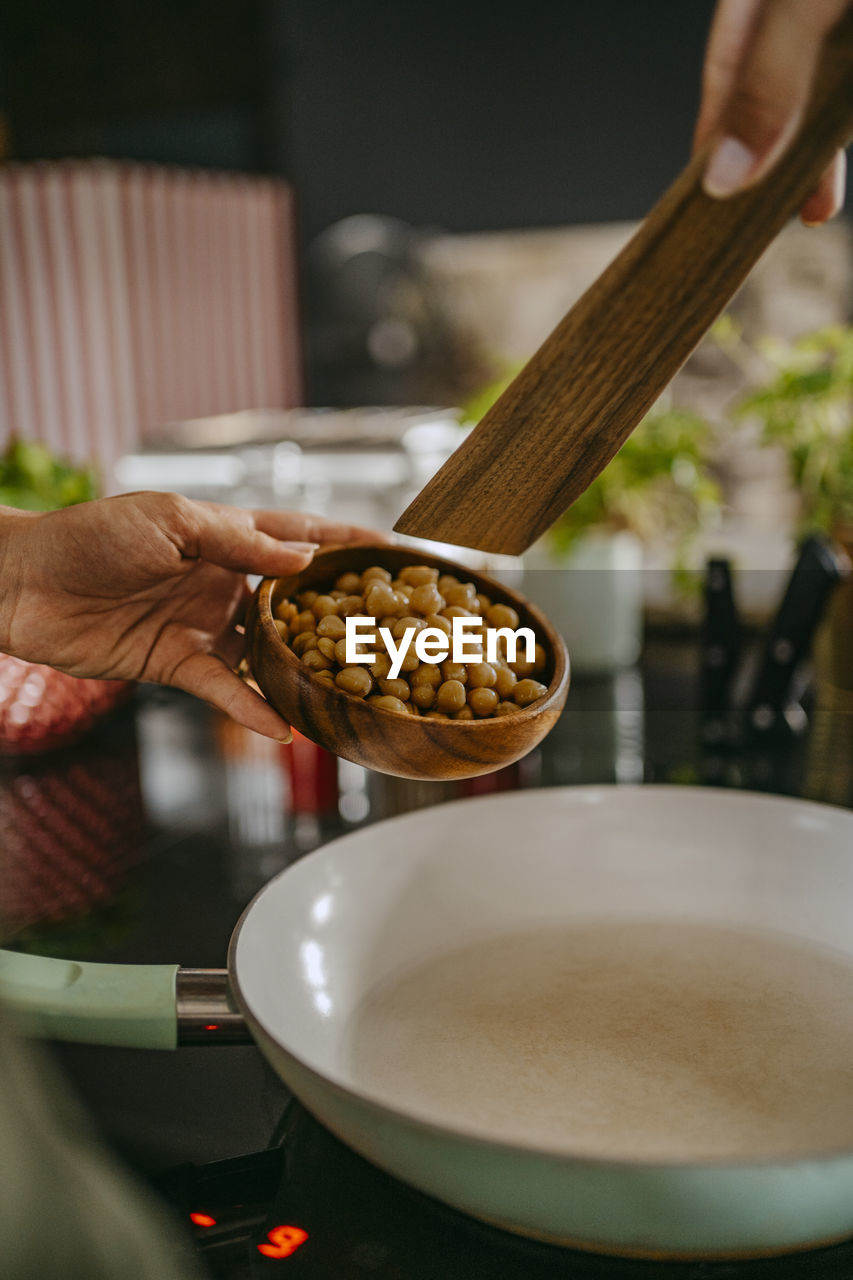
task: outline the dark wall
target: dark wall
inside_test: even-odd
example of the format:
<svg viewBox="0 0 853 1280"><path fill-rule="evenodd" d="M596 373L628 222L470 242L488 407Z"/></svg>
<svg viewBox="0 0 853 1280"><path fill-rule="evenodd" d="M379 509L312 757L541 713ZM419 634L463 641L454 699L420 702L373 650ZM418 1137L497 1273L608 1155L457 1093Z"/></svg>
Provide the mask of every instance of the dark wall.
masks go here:
<svg viewBox="0 0 853 1280"><path fill-rule="evenodd" d="M271 159L290 173L298 190L305 238L347 214L369 211L396 215L417 225L433 224L454 230L556 225L642 216L686 160L697 102L702 54L713 5L710 0L493 0L492 4L439 0L269 0L269 42L281 74L275 87Z"/></svg>
<svg viewBox="0 0 853 1280"><path fill-rule="evenodd" d="M69 154L94 154L284 172L297 186L304 239L349 213L375 212L455 230L552 225L641 216L686 158L698 92L699 68L713 0L491 0L142 0L6 0L0 20L0 104L10 117L14 155L22 159Z"/></svg>
<svg viewBox="0 0 853 1280"><path fill-rule="evenodd" d="M5 0L0 7L0 107L8 117L12 157L24 160L91 155L254 170L263 162L264 95L268 79L261 28L261 0Z"/></svg>

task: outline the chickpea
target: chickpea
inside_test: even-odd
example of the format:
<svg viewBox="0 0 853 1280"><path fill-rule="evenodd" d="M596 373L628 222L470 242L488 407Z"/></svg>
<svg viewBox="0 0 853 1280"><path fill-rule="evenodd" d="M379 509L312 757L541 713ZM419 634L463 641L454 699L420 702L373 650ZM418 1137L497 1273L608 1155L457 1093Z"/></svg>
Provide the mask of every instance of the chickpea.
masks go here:
<svg viewBox="0 0 853 1280"><path fill-rule="evenodd" d="M346 619L347 617L365 614L365 607L363 595L357 594L352 594L344 597L339 601L337 610L338 614L342 619Z"/></svg>
<svg viewBox="0 0 853 1280"><path fill-rule="evenodd" d="M398 620L397 614L389 614L380 618L378 622L378 626L392 631Z"/></svg>
<svg viewBox="0 0 853 1280"><path fill-rule="evenodd" d="M284 621L278 618L274 618L274 625L280 637L283 641L287 642L290 632L287 622Z"/></svg>
<svg viewBox="0 0 853 1280"><path fill-rule="evenodd" d="M334 673L332 669L315 671L312 674L316 680L330 687L334 687L335 681Z"/></svg>
<svg viewBox="0 0 853 1280"><path fill-rule="evenodd" d="M460 606L470 611L476 599L476 591L473 584L467 583L449 584L447 588L441 592L448 606Z"/></svg>
<svg viewBox="0 0 853 1280"><path fill-rule="evenodd" d="M348 666L337 672L335 679L336 686L345 692L357 697L364 697L369 694L373 686L373 680L370 674L364 667Z"/></svg>
<svg viewBox="0 0 853 1280"><path fill-rule="evenodd" d="M401 678L379 678L378 683L382 694L392 696L397 698L401 701L406 702L410 699L411 694L411 690L408 682Z"/></svg>
<svg viewBox="0 0 853 1280"><path fill-rule="evenodd" d="M369 669L371 673L375 678L380 679L388 677L391 666L391 657L385 652L379 651L375 662L371 665Z"/></svg>
<svg viewBox="0 0 853 1280"><path fill-rule="evenodd" d="M446 596L447 588L461 585L457 576L446 574L438 576L437 584L438 588L442 595Z"/></svg>
<svg viewBox="0 0 853 1280"><path fill-rule="evenodd" d="M468 665L468 686L472 688L489 687L495 685L497 677L496 668L487 662L481 662Z"/></svg>
<svg viewBox="0 0 853 1280"><path fill-rule="evenodd" d="M339 666L343 667L347 665L346 646L346 642L344 638L335 643L335 660Z"/></svg>
<svg viewBox="0 0 853 1280"><path fill-rule="evenodd" d="M318 647L318 638L315 632L309 632L305 631L300 633L291 640L290 647L297 656L302 656L309 651Z"/></svg>
<svg viewBox="0 0 853 1280"><path fill-rule="evenodd" d="M548 691L546 686L532 679L523 679L518 681L513 690L513 698L517 706L526 706L545 695Z"/></svg>
<svg viewBox="0 0 853 1280"><path fill-rule="evenodd" d="M413 688L417 685L425 685L434 689L442 682L442 674L439 665L432 663L421 663L409 673L409 682Z"/></svg>
<svg viewBox="0 0 853 1280"><path fill-rule="evenodd" d="M347 593L339 589L335 588L328 593L335 602L339 601L345 597Z"/></svg>
<svg viewBox="0 0 853 1280"><path fill-rule="evenodd" d="M404 582L399 579L395 579L391 584L396 594L402 597L408 602L415 588L411 584Z"/></svg>
<svg viewBox="0 0 853 1280"><path fill-rule="evenodd" d="M547 655L543 646L537 642L535 646L535 653L533 667L534 674L538 674L544 671L547 664Z"/></svg>
<svg viewBox="0 0 853 1280"><path fill-rule="evenodd" d="M324 635L318 639L316 647L324 656L334 662L336 655L336 640Z"/></svg>
<svg viewBox="0 0 853 1280"><path fill-rule="evenodd" d="M295 618L299 610L293 601L285 600L277 605L274 615L276 619L289 623Z"/></svg>
<svg viewBox="0 0 853 1280"><path fill-rule="evenodd" d="M495 709L493 714L495 718L518 713L518 708L514 702L506 701L500 701Z"/></svg>
<svg viewBox="0 0 853 1280"><path fill-rule="evenodd" d="M454 663L451 659L440 664L441 677L443 681L456 681L463 684L467 683L468 677L468 669L464 664L458 663Z"/></svg>
<svg viewBox="0 0 853 1280"><path fill-rule="evenodd" d="M296 615L290 624L291 630L291 634L295 636L303 632L315 630L316 620L310 609L306 609Z"/></svg>
<svg viewBox="0 0 853 1280"><path fill-rule="evenodd" d="M481 717L492 716L499 702L498 693L492 688L482 686L471 689L468 695L468 705L474 715Z"/></svg>
<svg viewBox="0 0 853 1280"><path fill-rule="evenodd" d="M459 710L465 705L466 697L464 684L457 680L446 680L438 687L435 704L438 710L447 713L451 713Z"/></svg>
<svg viewBox="0 0 853 1280"><path fill-rule="evenodd" d="M476 598L479 608L479 613L484 616L487 614L488 609L492 607L492 600L486 595L481 593L477 593Z"/></svg>
<svg viewBox="0 0 853 1280"><path fill-rule="evenodd" d="M302 658L302 662L309 670L318 671L331 670L333 662L329 659L317 648L313 648L305 652Z"/></svg>
<svg viewBox="0 0 853 1280"><path fill-rule="evenodd" d="M420 662L413 643L411 643L403 656L400 668L401 672L408 674L420 666Z"/></svg>
<svg viewBox="0 0 853 1280"><path fill-rule="evenodd" d="M499 665L495 668L496 672L496 678L494 687L500 699L505 700L512 699L512 691L517 681L516 674L507 666L503 665Z"/></svg>
<svg viewBox="0 0 853 1280"><path fill-rule="evenodd" d="M487 622L492 626L498 628L509 628L515 631L519 625L519 616L516 610L507 605L498 603L493 605L486 612Z"/></svg>
<svg viewBox="0 0 853 1280"><path fill-rule="evenodd" d="M405 705L399 698L388 695L373 695L368 698L368 702L372 705L386 710L404 714L410 714Z"/></svg>
<svg viewBox="0 0 853 1280"><path fill-rule="evenodd" d="M426 711L424 718L435 720L449 720L450 716L446 713L435 710Z"/></svg>
<svg viewBox="0 0 853 1280"><path fill-rule="evenodd" d="M427 624L423 618L408 615L402 617L396 621L392 629L392 636L396 639L401 638L409 628L413 629L416 634L426 628Z"/></svg>
<svg viewBox="0 0 853 1280"><path fill-rule="evenodd" d="M474 616L470 609L457 605L449 605L440 611L440 616L451 621L455 618L460 617L470 617Z"/></svg>
<svg viewBox="0 0 853 1280"><path fill-rule="evenodd" d="M313 604L314 600L317 598L318 592L314 590L306 590L296 595L296 601L300 610L309 610Z"/></svg>
<svg viewBox="0 0 853 1280"><path fill-rule="evenodd" d="M438 613L447 603L436 587L434 583L425 583L414 588L409 598L410 607L417 612L426 616L431 614Z"/></svg>
<svg viewBox="0 0 853 1280"><path fill-rule="evenodd" d="M367 568L361 576L361 593L364 594L371 581L377 580L380 582L391 582L393 574L388 572L387 568L380 567L379 564L371 564L370 568Z"/></svg>
<svg viewBox="0 0 853 1280"><path fill-rule="evenodd" d="M437 569L427 566L415 566L406 567L400 571L399 580L404 583L417 587L429 584L434 584L438 581L439 573Z"/></svg>
<svg viewBox="0 0 853 1280"><path fill-rule="evenodd" d="M329 594L324 595L318 595L310 607L315 617L318 621L329 615L336 615L337 611L337 603Z"/></svg>
<svg viewBox="0 0 853 1280"><path fill-rule="evenodd" d="M452 624L450 620L440 614L430 614L425 619L428 627L437 628L443 631L449 636L452 634Z"/></svg>
<svg viewBox="0 0 853 1280"><path fill-rule="evenodd" d="M346 631L346 625L344 619L335 614L328 614L320 619L316 629L319 636L330 638L335 641L345 637Z"/></svg>
<svg viewBox="0 0 853 1280"><path fill-rule="evenodd" d="M470 705L466 705L453 714L452 718L457 721L466 720L474 720L474 714Z"/></svg>
<svg viewBox="0 0 853 1280"><path fill-rule="evenodd" d="M428 710L434 705L436 694L436 689L432 686L424 683L412 684L411 691L411 699L415 706L424 711Z"/></svg>
<svg viewBox="0 0 853 1280"><path fill-rule="evenodd" d="M335 587L346 595L354 595L359 593L361 584L361 579L359 574L355 572L348 572L339 576L335 583Z"/></svg>
<svg viewBox="0 0 853 1280"><path fill-rule="evenodd" d="M535 660L528 661L525 655L525 647L519 646L516 656L516 661L509 664L511 668L517 676L519 681L528 677L535 671Z"/></svg>
<svg viewBox="0 0 853 1280"><path fill-rule="evenodd" d="M367 584L364 595L365 606L368 614L374 617L392 614L396 615L399 607L399 598L390 585L379 581L372 581Z"/></svg>

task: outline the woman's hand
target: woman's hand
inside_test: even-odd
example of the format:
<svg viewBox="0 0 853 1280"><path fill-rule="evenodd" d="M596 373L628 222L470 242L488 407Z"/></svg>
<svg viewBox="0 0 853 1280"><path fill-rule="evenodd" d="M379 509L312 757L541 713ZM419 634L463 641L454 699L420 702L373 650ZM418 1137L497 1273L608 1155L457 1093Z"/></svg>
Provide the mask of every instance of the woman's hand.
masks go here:
<svg viewBox="0 0 853 1280"><path fill-rule="evenodd" d="M304 569L320 543L381 540L381 534L299 513L269 510L245 511L168 494L138 493L90 502L41 515L0 508L0 651L80 676L151 681L178 687L202 698L253 731L288 742L290 727L233 670L243 654L244 636L238 631L250 593L245 574L282 575Z"/></svg>
<svg viewBox="0 0 853 1280"><path fill-rule="evenodd" d="M719 0L712 26L703 74L702 97L694 142L695 151L715 137L703 183L708 195L724 199L760 179L779 158L795 135L808 100L823 41L848 8L851 0ZM840 152L800 211L804 223L822 223L840 210L844 199L846 170L844 152Z"/></svg>

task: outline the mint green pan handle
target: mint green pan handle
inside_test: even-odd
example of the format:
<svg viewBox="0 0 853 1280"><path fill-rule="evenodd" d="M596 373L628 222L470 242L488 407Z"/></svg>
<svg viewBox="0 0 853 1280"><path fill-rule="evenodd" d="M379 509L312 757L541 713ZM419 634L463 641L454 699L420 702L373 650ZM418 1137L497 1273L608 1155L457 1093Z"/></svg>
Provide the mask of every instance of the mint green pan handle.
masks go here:
<svg viewBox="0 0 853 1280"><path fill-rule="evenodd" d="M174 964L134 965L81 962L0 950L0 1003L11 1010L18 1025L25 1033L52 1039L137 1048L172 1049L185 1043L247 1043L251 1038L241 1017L231 1002L225 970L186 970Z"/></svg>

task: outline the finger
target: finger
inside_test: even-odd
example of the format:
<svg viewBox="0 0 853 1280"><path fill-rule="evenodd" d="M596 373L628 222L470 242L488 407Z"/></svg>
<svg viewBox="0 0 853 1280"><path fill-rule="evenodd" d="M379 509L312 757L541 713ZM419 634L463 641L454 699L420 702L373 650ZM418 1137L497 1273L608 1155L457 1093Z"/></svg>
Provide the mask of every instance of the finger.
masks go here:
<svg viewBox="0 0 853 1280"><path fill-rule="evenodd" d="M283 743L291 741L292 735L288 725L263 698L239 678L221 659L210 653L194 653L180 663L168 683L200 698L228 715L238 723L257 733Z"/></svg>
<svg viewBox="0 0 853 1280"><path fill-rule="evenodd" d="M760 179L780 156L796 130L806 105L824 37L846 9L848 0L774 0L761 8L747 49L736 72L734 82L723 111L718 132L722 135L714 147L702 184L709 195L723 199Z"/></svg>
<svg viewBox="0 0 853 1280"><path fill-rule="evenodd" d="M705 56L702 79L702 95L694 137L693 150L697 151L719 128L725 107L732 92L736 77L757 22L764 0L720 0L714 15Z"/></svg>
<svg viewBox="0 0 853 1280"><path fill-rule="evenodd" d="M385 543L390 541L389 535L367 527L331 521L319 515L287 511L265 510L256 510L252 512L257 528L274 537L284 539L298 539L319 544L336 543L377 542Z"/></svg>
<svg viewBox="0 0 853 1280"><path fill-rule="evenodd" d="M805 225L812 226L818 225L828 220L837 214L843 206L846 192L846 154L841 150L824 173L818 186L801 207L800 216Z"/></svg>
<svg viewBox="0 0 853 1280"><path fill-rule="evenodd" d="M167 507L165 519L169 522L168 534L174 541L184 559L202 559L226 569L245 574L280 575L297 572L306 567L318 546L316 542L290 541L269 535L256 527L254 513L227 506L177 498Z"/></svg>
<svg viewBox="0 0 853 1280"><path fill-rule="evenodd" d="M278 575L298 572L307 565L321 542L334 542L387 540L385 536L358 526L328 521L321 517L292 512L270 510L246 511L218 504L184 501L177 506L178 542L185 557L200 557L220 566L240 573Z"/></svg>

